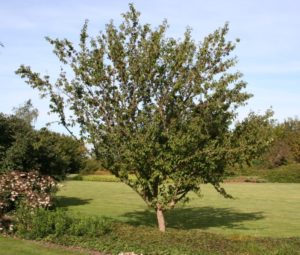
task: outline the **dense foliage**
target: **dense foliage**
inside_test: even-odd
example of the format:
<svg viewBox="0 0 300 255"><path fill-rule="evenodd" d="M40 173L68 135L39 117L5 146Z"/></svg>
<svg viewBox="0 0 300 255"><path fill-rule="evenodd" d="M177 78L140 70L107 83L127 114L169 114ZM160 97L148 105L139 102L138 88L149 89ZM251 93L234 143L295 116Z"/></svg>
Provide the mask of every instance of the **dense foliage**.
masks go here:
<svg viewBox="0 0 300 255"><path fill-rule="evenodd" d="M252 125L255 116L250 117L250 121L241 122L238 133L231 131L237 108L245 103L250 95L244 91L246 84L241 78L242 74L233 70L237 58L229 56L235 48L235 42L225 40L229 29L227 24L204 38L198 45L192 38L190 28L185 32L182 40L165 37L168 26L166 22L154 29L148 24L140 24L139 14L131 4L130 10L123 15L124 20L118 27L112 22L107 25L105 31L95 38L90 38L87 32L87 23L85 23L80 35L79 49L69 40L47 39L54 47L54 52L62 63L68 65L68 69L74 72L70 75L63 70L55 83L51 83L49 75L43 76L22 65L17 72L22 78L26 78L29 84L40 91L42 97L50 97L50 107L53 112L58 114L62 123L68 130L77 123L80 127L82 136L93 145L96 156L100 159L104 166L137 192L149 206L156 209L160 228L164 232L163 211L174 207L179 200L186 200L188 191L199 192L201 183L211 183L217 191L226 196L225 191L220 186L226 166L262 152L268 140L265 136L257 136L255 141L244 139L242 145L235 135L246 137L239 131L259 130L260 126ZM268 117L261 117L260 121L268 123ZM136 178L130 179L129 173L135 174ZM69 121L67 112L73 113Z"/></svg>
<svg viewBox="0 0 300 255"><path fill-rule="evenodd" d="M51 211L42 209L37 209L32 211L25 207L18 209L16 216L16 221L15 230L19 236L29 239L39 239L44 238L49 236L62 237L65 235L74 236L83 236L86 238L95 237L99 237L104 235L108 233L112 230L112 221L106 218L96 217L73 217L69 215L66 211L60 210L55 210Z"/></svg>
<svg viewBox="0 0 300 255"><path fill-rule="evenodd" d="M85 167L85 165L87 158L87 151L83 143L77 140L72 137L53 132L46 129L42 129L37 132L36 140L34 144L37 158L36 167L41 173L53 176L57 178L61 178L65 177L69 173L76 173Z"/></svg>
<svg viewBox="0 0 300 255"><path fill-rule="evenodd" d="M0 170L3 171L7 169L28 170L34 169L35 159L34 155L32 153L34 150L33 146L33 142L35 139L35 135L32 128L28 123L23 120L12 115L8 116L0 113Z"/></svg>
<svg viewBox="0 0 300 255"><path fill-rule="evenodd" d="M0 114L0 171L19 170L25 171L36 170L43 174L52 176L59 179L64 178L67 173L73 172L77 172L85 166L87 152L82 142L76 140L69 136L59 134L46 129L34 130L29 121L13 115L9 115Z"/></svg>
<svg viewBox="0 0 300 255"><path fill-rule="evenodd" d="M297 119L290 119L292 118L286 120L282 123L275 125L273 129L273 134L274 139L267 153L265 154L264 159L266 165L272 168L290 163L296 163L294 162L300 163L300 121Z"/></svg>

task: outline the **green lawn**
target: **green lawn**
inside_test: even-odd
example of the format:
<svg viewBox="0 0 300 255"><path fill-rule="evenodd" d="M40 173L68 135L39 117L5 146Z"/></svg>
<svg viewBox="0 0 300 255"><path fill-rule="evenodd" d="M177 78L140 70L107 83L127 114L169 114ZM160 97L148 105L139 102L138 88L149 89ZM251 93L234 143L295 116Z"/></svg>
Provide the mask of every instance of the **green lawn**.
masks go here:
<svg viewBox="0 0 300 255"><path fill-rule="evenodd" d="M258 236L285 237L300 236L300 184L287 184L265 183L261 184L247 183L232 183L223 185L229 193L236 198L232 200L223 198L211 187L207 185L203 185L203 197L199 198L193 194L190 195L191 199L190 203L175 209L166 214L167 227L177 229L199 229L211 232L229 235L245 235ZM87 215L100 215L112 217L135 225L156 226L155 213L148 209L140 197L133 191L122 183L110 182L67 181L58 193L60 197L59 202L61 206L65 206L73 213L81 213Z"/></svg>
<svg viewBox="0 0 300 255"><path fill-rule="evenodd" d="M156 228L155 213L146 208L145 204L132 190L122 183L112 182L66 181L58 194L60 206L68 208L69 212L74 214L95 215L107 216L130 223L132 225L116 223L113 226L113 232L100 237L90 238L83 236L76 237L69 235L48 237L44 239L54 243L72 246L79 246L112 254L118 254L122 251L136 251L136 253L150 254L179 255L185 254L192 255L221 255L225 254L232 255L238 254L261 255L298 255L300 248L300 184L270 184L238 183L224 184L227 191L236 198L232 200L222 198L208 185L203 186L203 199L191 194L191 202L185 206L180 206L166 215L168 230L163 236ZM0 236L0 255L36 255L40 254L55 255L87 254L87 250L79 251L58 246ZM295 238L280 238L293 236ZM274 238L265 238L267 235ZM253 238L253 236L260 237L264 238ZM214 233L225 234L220 235Z"/></svg>
<svg viewBox="0 0 300 255"><path fill-rule="evenodd" d="M87 254L89 253L84 253L77 251L70 251L62 248L52 247L54 246L48 247L47 247L41 243L39 243L31 241L21 240L8 237L4 237L0 235L0 255L80 255Z"/></svg>

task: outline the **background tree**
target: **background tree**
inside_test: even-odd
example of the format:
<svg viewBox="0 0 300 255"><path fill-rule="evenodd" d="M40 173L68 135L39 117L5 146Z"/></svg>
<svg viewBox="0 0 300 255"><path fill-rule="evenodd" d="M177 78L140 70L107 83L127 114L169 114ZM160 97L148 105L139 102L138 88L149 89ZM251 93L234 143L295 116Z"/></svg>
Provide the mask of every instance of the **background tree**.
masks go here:
<svg viewBox="0 0 300 255"><path fill-rule="evenodd" d="M77 173L84 168L86 163L87 157L87 151L85 147L83 142L76 140L70 136L64 135L50 131L44 128L36 133L36 139L34 143L34 150L37 158L36 165L36 169L39 169L40 172L45 175L49 175L58 179L64 178L67 174L72 173Z"/></svg>
<svg viewBox="0 0 300 255"><path fill-rule="evenodd" d="M281 123L279 123L273 126L274 139L268 151L264 154L264 158L268 167L272 168L290 163L296 162L299 163L300 161L300 121L296 118L294 119L290 118Z"/></svg>
<svg viewBox="0 0 300 255"><path fill-rule="evenodd" d="M51 111L58 114L63 125L69 130L75 123L79 124L82 137L94 145L95 152L105 167L136 191L148 205L156 210L159 229L165 231L164 211L173 207L180 201L188 200L187 194L191 191L199 192L201 183L211 183L223 196L228 196L220 186L226 165L235 163L244 157L236 155L247 154L247 147L251 146L251 153L260 152L260 145L248 144L246 139L242 145L234 138L235 134L232 130L237 108L245 103L250 95L242 90L247 86L245 82L241 80L242 74L233 70L237 58L229 56L235 47L235 43L225 39L228 29L228 24L205 37L199 45L192 39L190 28L185 32L182 40L176 40L165 36L168 25L164 22L154 30L149 24L141 24L139 20L140 15L131 4L130 10L123 15L124 20L118 27L112 22L106 25L105 33L101 33L95 38L89 38L86 21L80 34L79 49L67 39L47 39L54 47L54 52L62 63L69 66L73 72L73 79L68 79L65 71L61 72L55 84L50 82L49 76L43 76L22 65L16 72L34 88L38 89L43 97L49 96ZM135 174L136 179L129 178L129 173ZM73 113L70 120L65 111Z"/></svg>
<svg viewBox="0 0 300 255"><path fill-rule="evenodd" d="M37 119L39 114L38 109L34 108L30 99L23 104L18 107L14 107L13 110L14 116L17 118L22 119L27 123L32 126Z"/></svg>
<svg viewBox="0 0 300 255"><path fill-rule="evenodd" d="M284 122L282 125L284 128L284 135L288 145L289 145L292 155L294 161L299 163L300 161L300 121L296 118L294 119L290 118L285 121Z"/></svg>
<svg viewBox="0 0 300 255"><path fill-rule="evenodd" d="M264 115L257 115L252 111L244 120L237 122L233 131L232 143L241 153L235 156L239 163L245 163L251 165L254 160L262 160L266 152L270 149L275 138L275 134L274 130L275 124L272 118L274 112L268 109Z"/></svg>
<svg viewBox="0 0 300 255"><path fill-rule="evenodd" d="M46 129L34 130L30 124L32 119L26 110L22 119L13 115L8 115L0 114L0 172L4 172L14 170L19 170L26 171L37 170L44 175L49 175L58 179L62 179L69 173L75 173L84 168L87 160L87 152L83 142L76 140L72 137L53 132Z"/></svg>
<svg viewBox="0 0 300 255"><path fill-rule="evenodd" d="M12 115L8 116L0 113L0 171L12 170L15 169L22 170L29 169L33 169L35 164L35 158L32 153L33 153L33 149L34 133L32 128L29 123L28 123L23 120Z"/></svg>
<svg viewBox="0 0 300 255"><path fill-rule="evenodd" d="M34 108L30 99L23 104L18 107L13 108L14 115L8 116L1 114L0 117L0 169L10 169L27 170L34 169L36 160L33 154L34 149L33 144L35 140L35 136L34 131L32 127L33 122L37 119L38 115L38 110Z"/></svg>

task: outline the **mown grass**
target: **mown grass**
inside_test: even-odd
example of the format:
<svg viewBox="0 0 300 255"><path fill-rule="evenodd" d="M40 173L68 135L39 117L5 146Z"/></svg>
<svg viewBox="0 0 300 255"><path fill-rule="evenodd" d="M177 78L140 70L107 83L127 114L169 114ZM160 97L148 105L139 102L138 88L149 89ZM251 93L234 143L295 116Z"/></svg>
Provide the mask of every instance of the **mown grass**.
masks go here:
<svg viewBox="0 0 300 255"><path fill-rule="evenodd" d="M213 233L224 234L228 236L240 236L289 237L300 236L300 184L250 183L229 183L224 185L225 188L235 199L226 199L220 196L213 188L208 185L203 185L203 198L198 197L192 193L190 195L191 201L186 206L182 205L166 214L167 227L170 229L185 229L183 230L199 229ZM68 208L71 213L79 213L87 215L107 216L130 224L134 226L156 227L156 221L155 214L152 210L148 209L140 197L133 191L125 185L121 183L76 181L67 181L58 194L59 197L58 202L60 206Z"/></svg>
<svg viewBox="0 0 300 255"><path fill-rule="evenodd" d="M63 208L67 208L69 215L86 215L109 216L116 220L109 233L99 236L75 236L67 233L63 235L48 235L42 239L58 244L73 246L78 246L93 250L97 250L106 254L118 254L122 252L134 252L139 254L182 255L221 255L225 254L230 255L242 254L253 255L295 255L300 254L300 202L300 184L244 183L232 183L224 184L226 190L236 198L232 200L224 199L219 195L208 185L203 186L203 198L190 194L191 202L187 205L182 205L166 214L167 226L167 231L164 235L157 230L156 225L155 213L147 208L141 198L123 183L114 182L66 181L58 194L58 205ZM0 254L22 254L28 255L43 254L78 254L77 251L69 251L55 246L44 252L45 245L37 243L2 237L0 244Z"/></svg>
<svg viewBox="0 0 300 255"><path fill-rule="evenodd" d="M47 255L72 255L87 254L86 252L74 251L68 250L64 248L58 247L54 247L52 246L50 247L42 243L35 242L24 240L17 239L9 237L5 237L0 235L0 255L42 255L40 254Z"/></svg>

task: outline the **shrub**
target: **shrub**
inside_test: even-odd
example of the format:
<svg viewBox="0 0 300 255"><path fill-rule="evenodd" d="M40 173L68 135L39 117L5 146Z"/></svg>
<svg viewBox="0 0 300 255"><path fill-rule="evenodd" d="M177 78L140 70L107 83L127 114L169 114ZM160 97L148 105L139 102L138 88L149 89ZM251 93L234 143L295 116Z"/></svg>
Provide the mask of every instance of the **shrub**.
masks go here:
<svg viewBox="0 0 300 255"><path fill-rule="evenodd" d="M85 167L80 170L80 174L84 175L88 174L92 174L96 172L98 170L102 169L101 163L98 160L91 158L89 159L87 159L85 163Z"/></svg>
<svg viewBox="0 0 300 255"><path fill-rule="evenodd" d="M120 182L120 179L116 177L113 175L85 175L87 176L82 176L82 180L85 181L91 181L108 182Z"/></svg>
<svg viewBox="0 0 300 255"><path fill-rule="evenodd" d="M300 165L299 163L297 164L291 164L267 171L264 172L263 175L264 178L271 182L288 183L300 183Z"/></svg>
<svg viewBox="0 0 300 255"><path fill-rule="evenodd" d="M70 218L66 216L64 212L59 210L57 211L51 212L44 209L38 209L32 210L25 206L18 208L16 215L16 230L18 235L25 238L30 239L39 239L47 237L49 235L55 235L59 236L66 232L67 226L69 226L71 222L70 223Z"/></svg>
<svg viewBox="0 0 300 255"><path fill-rule="evenodd" d="M109 233L111 230L111 222L108 218L94 217L82 217L80 218L75 218L69 228L69 234L75 236L80 236L95 237L103 235Z"/></svg>
<svg viewBox="0 0 300 255"><path fill-rule="evenodd" d="M52 195L56 190L56 183L51 177L47 176L41 176L37 171L27 172L11 171L0 175L0 217L4 214L15 209L19 203L23 203L27 206L31 208L35 208L40 207L47 208L51 207L53 203L53 199Z"/></svg>
<svg viewBox="0 0 300 255"><path fill-rule="evenodd" d="M112 230L112 221L107 218L95 217L76 217L68 215L66 211L61 209L51 211L46 209L40 208L33 210L27 207L20 207L16 214L16 231L18 235L24 238L31 239L41 239L53 236L57 237L68 236L76 236L95 237L99 237L108 233Z"/></svg>

